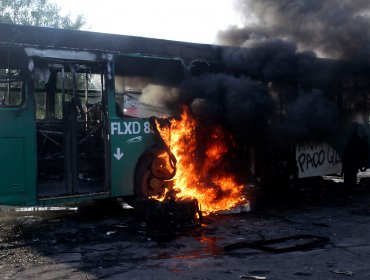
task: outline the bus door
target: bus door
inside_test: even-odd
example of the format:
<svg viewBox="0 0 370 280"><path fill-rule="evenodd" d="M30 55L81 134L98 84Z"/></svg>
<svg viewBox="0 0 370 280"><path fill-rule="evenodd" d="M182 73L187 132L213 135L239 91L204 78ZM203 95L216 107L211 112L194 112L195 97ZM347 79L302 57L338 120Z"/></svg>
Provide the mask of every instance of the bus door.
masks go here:
<svg viewBox="0 0 370 280"><path fill-rule="evenodd" d="M0 49L0 204L13 205L31 205L35 203L36 199L35 191L36 187L36 162L35 123L34 119L32 99L29 94L29 71L22 66L27 65L26 58L19 52Z"/></svg>
<svg viewBox="0 0 370 280"><path fill-rule="evenodd" d="M36 64L35 71L34 96L35 96L37 128L38 176L38 195L39 199L54 197L61 197L77 195L87 195L108 192L107 151L107 133L106 124L107 114L106 109L104 64L94 63L78 63L54 61L40 61Z"/></svg>

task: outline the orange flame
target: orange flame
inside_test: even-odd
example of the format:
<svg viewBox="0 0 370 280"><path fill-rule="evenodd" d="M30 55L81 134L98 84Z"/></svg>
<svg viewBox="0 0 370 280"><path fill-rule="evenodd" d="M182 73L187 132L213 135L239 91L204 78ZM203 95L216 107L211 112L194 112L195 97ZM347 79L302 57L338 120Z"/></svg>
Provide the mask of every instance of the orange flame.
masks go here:
<svg viewBox="0 0 370 280"><path fill-rule="evenodd" d="M201 209L205 214L222 210L226 210L241 204L245 204L246 200L243 195L244 185L238 185L233 175L226 171L223 160L228 150L228 143L232 142L230 136L226 135L220 126L208 127L203 131L199 127L195 119L191 117L187 110L184 110L180 120L171 119L170 126L162 127L157 121L157 127L162 138L175 156L177 160L177 168L175 176L172 181L173 189L177 199L188 198L196 198L200 205ZM156 199L163 200L168 192L168 189L163 196L155 197Z"/></svg>

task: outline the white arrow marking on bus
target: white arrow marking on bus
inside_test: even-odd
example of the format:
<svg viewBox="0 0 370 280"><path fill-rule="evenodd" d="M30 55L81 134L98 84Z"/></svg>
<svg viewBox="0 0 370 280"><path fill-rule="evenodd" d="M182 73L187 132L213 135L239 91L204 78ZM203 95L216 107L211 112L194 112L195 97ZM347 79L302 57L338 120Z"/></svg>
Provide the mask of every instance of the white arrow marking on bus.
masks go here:
<svg viewBox="0 0 370 280"><path fill-rule="evenodd" d="M120 160L123 156L125 154L121 153L121 152L120 148L117 148L116 153L115 152L114 157L118 160Z"/></svg>

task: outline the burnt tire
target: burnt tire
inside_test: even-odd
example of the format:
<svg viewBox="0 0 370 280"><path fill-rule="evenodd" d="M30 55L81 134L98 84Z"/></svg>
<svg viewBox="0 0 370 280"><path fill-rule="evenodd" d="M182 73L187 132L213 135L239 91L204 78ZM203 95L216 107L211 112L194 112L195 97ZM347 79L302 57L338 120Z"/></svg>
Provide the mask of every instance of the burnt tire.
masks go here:
<svg viewBox="0 0 370 280"><path fill-rule="evenodd" d="M152 172L152 165L157 155L147 154L140 159L135 171L134 186L135 195L136 199L145 199L149 198L153 196L159 196L163 194L165 190L165 182L154 176Z"/></svg>

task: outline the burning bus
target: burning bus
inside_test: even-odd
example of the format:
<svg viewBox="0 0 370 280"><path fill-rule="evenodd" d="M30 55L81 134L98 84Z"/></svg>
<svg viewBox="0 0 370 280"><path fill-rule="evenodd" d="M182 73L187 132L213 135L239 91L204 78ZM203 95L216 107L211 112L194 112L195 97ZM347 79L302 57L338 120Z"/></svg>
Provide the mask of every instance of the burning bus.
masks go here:
<svg viewBox="0 0 370 280"><path fill-rule="evenodd" d="M285 178L293 179L341 172L341 158L345 160L349 142L354 147L364 147L358 153L366 156L361 158L351 156L347 161L359 168L368 167L368 102L369 82L366 76L367 65L319 59L305 55L295 55L287 60L295 66L288 76L266 64L252 67L251 58L262 57L253 50L136 37L28 26L0 24L0 203L8 205L48 205L111 198L152 198L157 200L195 198L206 213L223 210L248 202L245 190L251 182L265 184L270 181ZM351 135L362 141L360 145L351 143ZM286 67L286 61L279 61L278 65Z"/></svg>

